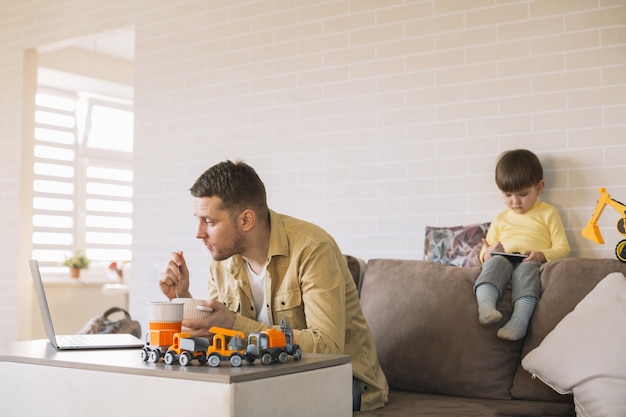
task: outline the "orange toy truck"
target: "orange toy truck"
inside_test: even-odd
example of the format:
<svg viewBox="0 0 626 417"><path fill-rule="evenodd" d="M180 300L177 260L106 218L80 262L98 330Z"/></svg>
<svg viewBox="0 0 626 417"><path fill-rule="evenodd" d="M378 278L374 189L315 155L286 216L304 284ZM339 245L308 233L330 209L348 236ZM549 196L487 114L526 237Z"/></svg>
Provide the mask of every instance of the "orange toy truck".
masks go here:
<svg viewBox="0 0 626 417"><path fill-rule="evenodd" d="M193 359L197 359L200 364L205 364L207 359L206 354L209 344L208 339L200 337L193 337L188 333L184 332L174 334L173 338L173 342L163 357L165 363L169 365L173 364L177 361L183 366L187 366Z"/></svg>
<svg viewBox="0 0 626 417"><path fill-rule="evenodd" d="M246 360L250 363L254 362L258 357L263 365L268 365L274 362L285 363L289 356L293 356L294 360L299 360L302 356L302 351L299 345L295 344L295 340L291 326L287 325L284 319L280 323L280 330L271 329L258 333L251 333L248 337L248 344L245 355Z"/></svg>
<svg viewBox="0 0 626 417"><path fill-rule="evenodd" d="M141 354L142 361L148 361L152 363L158 362L173 342L174 335L180 332L182 327L181 322L162 322L150 321L149 324L150 329L147 338L148 340L142 349Z"/></svg>
<svg viewBox="0 0 626 417"><path fill-rule="evenodd" d="M146 335L146 342L141 352L141 357L143 361L148 361L152 363L158 362L163 356L171 345L175 334L181 332L184 305L181 303L158 301L148 302L149 331Z"/></svg>
<svg viewBox="0 0 626 417"><path fill-rule="evenodd" d="M221 361L230 361L231 365L236 367L240 366L243 360L245 351L244 342L244 333L239 331L218 327L212 327L208 330L213 334L212 342L206 352L207 356L207 360L210 366L216 367L220 365Z"/></svg>
<svg viewBox="0 0 626 417"><path fill-rule="evenodd" d="M164 355L164 362L171 365L177 361L183 366L187 366L196 358L200 364L208 363L215 368L220 365L222 361L230 361L232 366L237 367L241 365L244 358L245 351L244 344L244 333L239 331L217 327L212 327L208 330L214 334L210 343L208 339L200 337L193 337L188 333L178 333L173 336L173 343Z"/></svg>

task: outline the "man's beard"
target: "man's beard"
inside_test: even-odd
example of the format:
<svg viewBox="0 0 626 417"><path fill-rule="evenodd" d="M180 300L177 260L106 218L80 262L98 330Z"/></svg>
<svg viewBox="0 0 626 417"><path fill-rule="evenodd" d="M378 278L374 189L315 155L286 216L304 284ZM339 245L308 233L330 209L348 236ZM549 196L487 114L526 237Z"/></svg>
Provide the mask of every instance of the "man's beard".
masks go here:
<svg viewBox="0 0 626 417"><path fill-rule="evenodd" d="M219 249L214 245L214 252L212 255L213 260L218 261L222 261L231 257L238 254L242 254L244 247L244 240L239 232L235 232L233 236L232 243L231 245L223 249Z"/></svg>

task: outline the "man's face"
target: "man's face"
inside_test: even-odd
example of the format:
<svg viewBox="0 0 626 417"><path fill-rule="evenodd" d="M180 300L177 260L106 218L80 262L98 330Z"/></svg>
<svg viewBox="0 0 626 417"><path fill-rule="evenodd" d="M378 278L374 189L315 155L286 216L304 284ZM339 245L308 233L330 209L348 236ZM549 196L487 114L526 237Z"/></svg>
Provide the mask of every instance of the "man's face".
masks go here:
<svg viewBox="0 0 626 417"><path fill-rule="evenodd" d="M222 200L218 197L194 197L192 203L194 216L197 218L198 222L196 237L201 240L210 253L214 260L219 261L226 259L236 254L242 253L243 249L243 238L237 222L234 222L229 213L222 208Z"/></svg>
<svg viewBox="0 0 626 417"><path fill-rule="evenodd" d="M544 186L543 180L536 185L526 188L517 192L502 192L502 196L506 206L519 214L524 214L534 206Z"/></svg>

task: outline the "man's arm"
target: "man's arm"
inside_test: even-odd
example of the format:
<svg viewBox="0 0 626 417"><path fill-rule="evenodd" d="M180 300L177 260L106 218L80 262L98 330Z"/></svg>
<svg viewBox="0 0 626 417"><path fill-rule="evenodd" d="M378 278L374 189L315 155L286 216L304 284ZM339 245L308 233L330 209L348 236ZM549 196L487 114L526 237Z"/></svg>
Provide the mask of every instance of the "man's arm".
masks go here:
<svg viewBox="0 0 626 417"><path fill-rule="evenodd" d="M300 268L302 272L300 279L306 324L306 328L294 331L296 339L304 351L319 353L342 353L345 345L346 319L346 279L352 280L343 256L337 248L328 243L320 243L303 261Z"/></svg>

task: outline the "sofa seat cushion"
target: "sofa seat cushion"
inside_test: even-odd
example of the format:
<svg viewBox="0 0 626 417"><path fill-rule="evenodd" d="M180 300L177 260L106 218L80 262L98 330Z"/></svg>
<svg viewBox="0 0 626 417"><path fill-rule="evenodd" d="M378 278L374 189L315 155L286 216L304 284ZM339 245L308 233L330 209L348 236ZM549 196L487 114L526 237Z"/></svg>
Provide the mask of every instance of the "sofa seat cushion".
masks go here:
<svg viewBox="0 0 626 417"><path fill-rule="evenodd" d="M515 342L505 341L496 337L498 326L484 327L479 324L475 297L472 290L474 282L481 269L477 267L462 268L424 261L410 260L376 259L368 261L362 285L361 296L362 308L375 339L379 361L391 387L408 391L441 394L474 398L509 399L513 376L520 361L522 341ZM497 305L503 315L501 326L511 317L510 285Z"/></svg>
<svg viewBox="0 0 626 417"><path fill-rule="evenodd" d="M353 417L437 417L464 416L487 417L517 416L522 417L544 417L549 416L558 417L575 417L574 405L561 403L513 400L500 400L474 399L433 394L416 393L397 390L391 390L389 394L389 402L383 409L353 413Z"/></svg>
<svg viewBox="0 0 626 417"><path fill-rule="evenodd" d="M595 286L609 274L613 272L620 272L626 275L626 264L613 259L596 259L566 258L545 264L542 268L542 293L530 323L529 329L522 352L523 357L538 346L566 315L572 311L576 306ZM559 401L572 402L572 395L562 395L553 390L538 379L532 379L530 374L520 365L516 374L511 392L515 398L521 399L543 401Z"/></svg>

